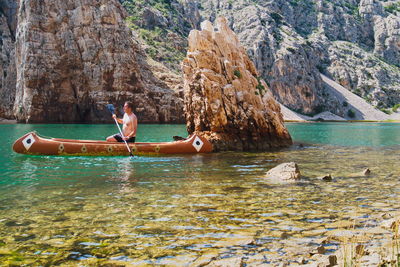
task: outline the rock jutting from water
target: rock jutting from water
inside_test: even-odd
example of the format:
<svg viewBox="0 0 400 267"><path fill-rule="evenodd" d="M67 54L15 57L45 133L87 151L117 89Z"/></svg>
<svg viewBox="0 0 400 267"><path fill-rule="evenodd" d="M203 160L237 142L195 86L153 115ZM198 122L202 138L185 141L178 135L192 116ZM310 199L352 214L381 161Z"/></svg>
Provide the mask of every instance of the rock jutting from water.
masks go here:
<svg viewBox="0 0 400 267"><path fill-rule="evenodd" d="M266 178L271 179L277 181L296 181L300 179L301 178L301 174L298 165L294 162L289 162L287 163L283 163L269 170L266 174Z"/></svg>
<svg viewBox="0 0 400 267"><path fill-rule="evenodd" d="M110 115L105 106L109 102L120 105L125 101L132 101L135 106L134 110L140 122L183 122L183 102L176 93L154 77L142 57L139 45L135 42L131 32L125 23L126 12L117 0L100 1L90 0L85 1L59 0L45 2L36 0L20 0L16 44L17 81L14 110L17 120L23 122L111 122Z"/></svg>
<svg viewBox="0 0 400 267"><path fill-rule="evenodd" d="M267 85L260 77L253 63L249 58L234 32L228 27L226 19L221 17L216 20L215 30L210 21L204 21L201 25L201 31L192 30L189 35L189 49L182 65L184 76L185 111L188 132L197 134L206 137L213 145L214 151L235 150L233 151L265 150L289 146L292 142L289 132L284 126L279 104L275 100Z"/></svg>

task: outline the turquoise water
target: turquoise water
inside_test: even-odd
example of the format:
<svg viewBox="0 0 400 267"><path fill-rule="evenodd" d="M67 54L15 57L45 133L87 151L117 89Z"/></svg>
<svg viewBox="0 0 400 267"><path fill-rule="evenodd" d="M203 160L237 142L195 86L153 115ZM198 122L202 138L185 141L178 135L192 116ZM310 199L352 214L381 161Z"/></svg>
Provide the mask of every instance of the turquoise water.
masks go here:
<svg viewBox="0 0 400 267"><path fill-rule="evenodd" d="M365 146L370 147L393 146L400 145L400 123L347 123L333 122L331 123L289 123L287 126L294 140L298 142L302 142L314 144L322 144L342 146Z"/></svg>
<svg viewBox="0 0 400 267"><path fill-rule="evenodd" d="M110 264L155 265L200 265L208 260L241 257L246 264L253 265L287 262L304 255L319 245L319 240L350 224L355 229L376 225L382 214L399 210L400 168L399 124L341 123L290 123L288 127L295 141L304 144L273 153L224 153L201 155L153 157L58 157L17 155L11 151L12 141L29 131L35 130L46 136L82 139L101 139L116 132L113 125L0 125L0 137L3 142L0 152L0 265L48 265L65 264L69 266ZM281 162L296 161L304 177L303 182L287 185L275 184L265 178L265 172ZM173 135L186 136L184 125L140 125L137 141L170 141ZM333 253L339 244L334 238L326 244L329 253ZM335 181L327 184L316 177L330 173ZM373 174L365 178L359 173L368 166Z"/></svg>

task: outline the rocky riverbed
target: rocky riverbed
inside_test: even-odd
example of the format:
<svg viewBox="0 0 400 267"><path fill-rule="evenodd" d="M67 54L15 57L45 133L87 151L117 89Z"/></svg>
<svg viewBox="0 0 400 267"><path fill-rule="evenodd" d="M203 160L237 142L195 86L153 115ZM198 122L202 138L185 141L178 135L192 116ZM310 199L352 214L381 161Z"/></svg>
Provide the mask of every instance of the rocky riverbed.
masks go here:
<svg viewBox="0 0 400 267"><path fill-rule="evenodd" d="M371 256L390 240L391 230L379 227L383 221L391 218L399 208L398 195L399 182L398 147L345 147L305 144L286 151L270 153L220 153L199 156L155 158L118 158L28 157L14 156L5 161L0 198L0 248L2 264L30 265L61 264L71 265L110 264L127 265L132 264L186 265L247 265L313 264L335 254L338 262L344 245L355 247L364 244ZM301 172L301 180L288 184L271 183L266 177L266 172L281 163L295 161ZM372 241L360 240L349 244L352 236L363 236L365 231ZM330 173L333 180L328 182L319 178ZM360 173L368 167L372 173L367 177Z"/></svg>

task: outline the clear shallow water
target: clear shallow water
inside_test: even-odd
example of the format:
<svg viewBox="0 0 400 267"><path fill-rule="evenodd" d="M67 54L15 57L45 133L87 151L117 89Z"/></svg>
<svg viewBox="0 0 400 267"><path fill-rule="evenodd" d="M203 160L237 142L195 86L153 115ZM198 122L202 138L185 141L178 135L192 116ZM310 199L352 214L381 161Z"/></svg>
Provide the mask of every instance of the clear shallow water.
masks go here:
<svg viewBox="0 0 400 267"><path fill-rule="evenodd" d="M219 258L241 256L247 264L271 263L298 258L317 246L320 239L346 227L364 228L378 223L382 213L399 210L400 156L399 124L332 123L288 124L295 141L307 144L303 149L297 147L274 153L222 153L206 155L155 157L50 157L16 155L10 149L13 140L32 129L48 136L83 139L98 139L115 133L114 125L0 125L0 136L4 143L0 148L0 264L65 264L69 265L110 263L125 264L195 265L214 257ZM300 183L287 185L275 184L263 178L267 170L281 162L296 161L306 179ZM137 141L169 141L173 135L185 136L185 127L181 125L140 125ZM336 178L330 184L315 178L329 173ZM372 171L372 176L364 177L357 174L368 166ZM326 246L333 251L338 242L332 241Z"/></svg>

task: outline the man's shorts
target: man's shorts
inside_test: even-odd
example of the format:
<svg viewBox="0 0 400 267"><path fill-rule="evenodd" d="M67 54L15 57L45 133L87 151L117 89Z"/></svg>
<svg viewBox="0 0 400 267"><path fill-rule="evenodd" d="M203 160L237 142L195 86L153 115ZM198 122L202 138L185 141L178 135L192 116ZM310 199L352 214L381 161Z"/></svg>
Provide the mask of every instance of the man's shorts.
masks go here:
<svg viewBox="0 0 400 267"><path fill-rule="evenodd" d="M121 134L116 134L113 136L117 141L118 142L124 142L123 138L122 138ZM127 140L125 141L128 142L135 143L135 137L132 137Z"/></svg>

